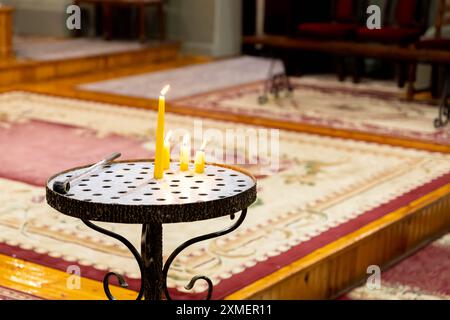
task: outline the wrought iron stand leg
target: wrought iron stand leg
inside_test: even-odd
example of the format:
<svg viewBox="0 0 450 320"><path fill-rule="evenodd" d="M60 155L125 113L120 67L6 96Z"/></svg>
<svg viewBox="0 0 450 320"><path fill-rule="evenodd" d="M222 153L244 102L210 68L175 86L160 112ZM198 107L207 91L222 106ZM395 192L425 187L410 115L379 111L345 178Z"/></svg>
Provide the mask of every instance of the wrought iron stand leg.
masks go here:
<svg viewBox="0 0 450 320"><path fill-rule="evenodd" d="M83 223L90 228L96 231L111 237L119 241L125 245L131 252L138 263L141 275L141 280L146 278L144 270L144 265L141 257L136 249L127 239L122 236L111 231L98 226L95 224L87 220L82 220ZM109 280L112 276L116 277L121 287L125 288L129 286L128 285L123 276L117 273L113 272L108 272L105 276L103 280L103 284L104 290L106 295L109 300L117 300L111 293L109 287ZM143 296L144 292L144 288L142 280L138 295L136 300L141 300Z"/></svg>
<svg viewBox="0 0 450 320"><path fill-rule="evenodd" d="M141 253L144 266L144 280L143 278L144 296L145 300L162 300L163 284L163 278L162 271L163 267L162 256L162 223L154 223L152 224L144 224L142 229L141 246Z"/></svg>
<svg viewBox="0 0 450 320"><path fill-rule="evenodd" d="M196 243L210 239L216 238L230 233L238 228L242 223L245 219L247 213L247 209L243 209L240 216L235 223L226 229L221 231L211 233L193 238L185 242L175 249L165 262L162 274L164 280L163 285L165 295L168 300L173 300L169 292L167 285L167 280L168 272L172 263L175 259L183 250L192 245ZM208 288L207 294L205 299L210 300L212 296L213 290L213 284L210 278L206 276L202 275L198 275L193 277L189 283L184 287L190 291L198 280L203 280L207 282ZM231 219L235 219L235 213L230 214Z"/></svg>
<svg viewBox="0 0 450 320"><path fill-rule="evenodd" d="M450 97L450 69L446 66L445 73L445 83L442 95L441 103L439 107L439 112L438 116L439 117L434 120L434 125L437 129L438 128L445 126L450 120L450 106L448 102L448 98Z"/></svg>

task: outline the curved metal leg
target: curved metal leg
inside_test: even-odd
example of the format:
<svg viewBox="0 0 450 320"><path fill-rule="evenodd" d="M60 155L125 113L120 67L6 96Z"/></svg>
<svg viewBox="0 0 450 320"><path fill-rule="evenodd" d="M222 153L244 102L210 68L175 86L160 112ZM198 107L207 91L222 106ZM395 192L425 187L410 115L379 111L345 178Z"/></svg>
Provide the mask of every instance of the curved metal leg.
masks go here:
<svg viewBox="0 0 450 320"><path fill-rule="evenodd" d="M163 287L165 295L168 300L172 300L167 287L167 277L169 269L172 263L175 259L183 250L192 245L199 242L210 239L218 237L230 233L238 228L242 223L246 217L247 209L243 209L239 218L233 225L226 229L218 232L211 233L191 239L185 242L178 247L174 251L167 260L164 265L163 272ZM188 290L192 289L196 282L201 279L207 282L208 286L208 292L205 300L210 300L213 290L213 286L212 281L208 277L203 275L199 275L192 278L188 285L185 288ZM234 218L234 213L230 215L232 220Z"/></svg>
<svg viewBox="0 0 450 320"><path fill-rule="evenodd" d="M137 262L139 266L141 275L141 284L139 292L136 300L141 300L143 296L144 292L144 287L142 282L145 276L144 271L144 265L141 257L139 253L133 245L126 239L123 236L102 228L94 224L87 220L82 220L85 225L96 231L116 239L122 243L130 250ZM128 285L123 276L114 272L110 272L105 275L103 281L103 285L105 293L109 300L117 300L111 293L109 287L109 280L111 276L115 276L118 280L121 287L125 288L129 286Z"/></svg>
<svg viewBox="0 0 450 320"><path fill-rule="evenodd" d="M450 120L450 106L447 101L447 97L445 95L442 99L441 105L439 107L439 113L438 117L434 120L434 127L436 128L440 128L446 125Z"/></svg>
<svg viewBox="0 0 450 320"><path fill-rule="evenodd" d="M448 99L450 95L450 70L447 69L445 73L446 73L445 77L446 77L442 96L441 105L440 103L438 118L434 119L434 124L435 128L439 128L445 126L450 120L450 106L448 102Z"/></svg>
<svg viewBox="0 0 450 320"><path fill-rule="evenodd" d="M439 128L445 126L450 120L450 106L446 100L448 99L446 98L443 99L441 106L440 104L438 118L435 119L434 124L435 128Z"/></svg>

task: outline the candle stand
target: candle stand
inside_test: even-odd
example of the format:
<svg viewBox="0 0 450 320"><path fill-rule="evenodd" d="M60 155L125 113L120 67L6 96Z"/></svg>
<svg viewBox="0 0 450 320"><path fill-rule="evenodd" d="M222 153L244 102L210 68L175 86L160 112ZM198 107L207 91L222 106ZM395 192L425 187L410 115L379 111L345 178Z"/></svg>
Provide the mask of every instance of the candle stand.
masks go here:
<svg viewBox="0 0 450 320"><path fill-rule="evenodd" d="M200 174L194 173L194 165L190 163L188 171L180 172L178 163L171 163L170 169L165 172L164 179L153 179L154 162L150 160L129 160L114 162L91 173L71 188L67 194L61 194L53 190L54 181L63 181L82 172L88 166L67 170L52 177L47 181L46 196L48 204L55 209L64 214L81 219L88 227L120 241L131 251L139 266L141 277L141 283L137 300L160 300L165 295L166 299L171 300L167 285L167 277L170 266L180 252L195 243L227 234L238 228L246 217L247 208L256 200L256 180L252 175L236 167L212 164L206 164L204 173ZM238 211L242 211L235 223L224 230L193 238L183 243L171 254L163 265L162 251L163 245L162 240L163 224L205 220L229 215L233 219ZM90 221L98 221L116 223L142 224L141 253L124 237L96 225ZM115 300L109 289L110 277L115 276L122 287L128 286L123 276L114 272L108 272L103 279L104 291L109 300ZM208 285L206 299L210 299L213 291L212 281L204 274L192 278L185 288L190 291L198 280L205 280Z"/></svg>

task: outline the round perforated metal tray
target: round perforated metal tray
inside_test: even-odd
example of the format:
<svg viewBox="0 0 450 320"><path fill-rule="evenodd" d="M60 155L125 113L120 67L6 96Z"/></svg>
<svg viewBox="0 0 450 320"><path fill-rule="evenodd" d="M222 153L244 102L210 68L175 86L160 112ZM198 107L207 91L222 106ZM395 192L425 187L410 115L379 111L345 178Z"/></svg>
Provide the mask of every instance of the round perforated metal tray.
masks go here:
<svg viewBox="0 0 450 320"><path fill-rule="evenodd" d="M53 190L53 182L58 181L63 181L86 170L86 167L71 169L56 175L49 179L47 186L47 200L50 205L62 213L89 220L129 223L142 223L150 221L160 221L164 223L201 220L212 218L237 212L249 206L256 198L256 180L248 173L235 167L207 164L204 173L198 174L194 172L194 165L190 163L190 170L181 173L178 163L171 163L170 169L165 172L163 179L157 180L153 178L153 162L148 160L114 162L91 173L73 185L67 194L59 194Z"/></svg>

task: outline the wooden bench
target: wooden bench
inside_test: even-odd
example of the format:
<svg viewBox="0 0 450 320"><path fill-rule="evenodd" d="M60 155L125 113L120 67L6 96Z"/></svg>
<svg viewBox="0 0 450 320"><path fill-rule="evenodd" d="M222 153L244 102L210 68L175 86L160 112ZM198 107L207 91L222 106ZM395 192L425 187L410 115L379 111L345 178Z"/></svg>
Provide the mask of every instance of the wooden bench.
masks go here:
<svg viewBox="0 0 450 320"><path fill-rule="evenodd" d="M446 65L450 65L450 52L443 50L431 50L399 47L395 47L390 45L362 43L343 41L324 41L304 39L282 36L263 35L265 36L248 36L243 39L243 44L260 45L276 48L285 49L293 49L329 53L351 56L361 56L399 61L404 62L412 62L435 63Z"/></svg>
<svg viewBox="0 0 450 320"><path fill-rule="evenodd" d="M346 56L357 57L368 57L382 59L387 59L393 61L406 63L412 66L418 63L427 63L448 66L450 66L450 51L438 50L418 49L414 47L398 47L389 45L353 42L347 41L326 41L296 38L286 36L264 35L262 36L248 36L243 38L243 43L249 45L262 45L270 48L289 49L329 53ZM413 92L408 89L408 98L412 99ZM415 68L410 68L411 72Z"/></svg>

